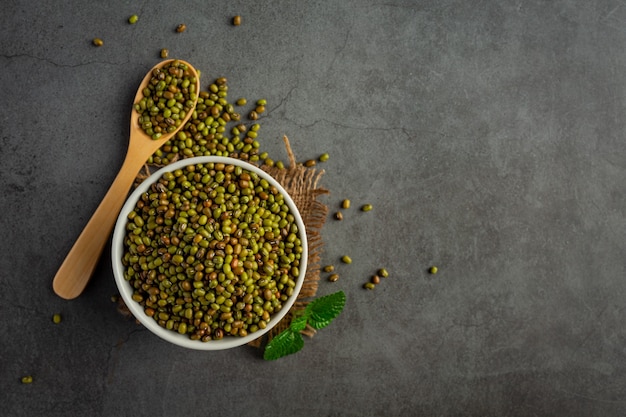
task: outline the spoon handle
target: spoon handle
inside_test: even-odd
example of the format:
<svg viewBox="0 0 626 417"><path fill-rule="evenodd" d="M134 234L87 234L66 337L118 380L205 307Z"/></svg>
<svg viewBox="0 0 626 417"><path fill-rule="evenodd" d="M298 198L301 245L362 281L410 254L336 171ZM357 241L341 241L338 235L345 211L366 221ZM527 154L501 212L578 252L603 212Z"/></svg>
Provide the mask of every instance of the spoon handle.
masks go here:
<svg viewBox="0 0 626 417"><path fill-rule="evenodd" d="M81 294L91 277L118 216L134 180L145 159L139 158L128 153L120 170L105 196L74 244L55 276L53 282L53 288L55 293L63 299L72 299Z"/></svg>

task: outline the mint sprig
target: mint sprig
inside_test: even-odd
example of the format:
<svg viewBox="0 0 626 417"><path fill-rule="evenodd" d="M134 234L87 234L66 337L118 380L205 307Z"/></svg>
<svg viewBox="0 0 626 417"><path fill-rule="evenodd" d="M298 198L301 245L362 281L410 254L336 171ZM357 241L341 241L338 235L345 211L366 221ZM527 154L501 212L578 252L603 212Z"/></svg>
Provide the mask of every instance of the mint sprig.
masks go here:
<svg viewBox="0 0 626 417"><path fill-rule="evenodd" d="M297 352L303 348L304 344L304 340L300 332L304 330L308 324L315 329L320 329L329 325L335 317L339 316L345 305L346 297L342 290L316 299L310 302L302 313L298 314L293 317L289 327L273 338L266 346L264 352L264 360L274 360Z"/></svg>

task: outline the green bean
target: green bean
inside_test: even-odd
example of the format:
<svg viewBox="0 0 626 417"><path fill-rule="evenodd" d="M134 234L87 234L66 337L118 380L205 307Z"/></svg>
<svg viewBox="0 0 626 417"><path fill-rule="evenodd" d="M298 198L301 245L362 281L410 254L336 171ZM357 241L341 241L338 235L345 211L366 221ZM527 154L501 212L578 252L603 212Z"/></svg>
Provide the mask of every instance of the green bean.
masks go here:
<svg viewBox="0 0 626 417"><path fill-rule="evenodd" d="M228 102L228 87L226 77L217 78L208 88L208 91L199 91L196 107L192 111L192 117L185 125L181 127L180 132L184 132L186 139L175 137L165 142L162 147L149 158L148 163L156 165L166 165L174 160L196 156L206 156L210 155L235 157L250 162L262 161L268 159L268 155L260 156L260 143L256 140L260 126L257 122L248 128L242 122L233 127L228 126L232 122L239 123L241 115L235 111L233 104ZM181 118L178 108L165 106L163 116L175 123ZM142 111L150 108L149 103L140 102L138 108ZM162 94L168 100L175 98L166 90ZM236 103L243 105L247 102L245 98L240 98ZM154 131L154 127L150 126L150 135L159 133ZM173 124L171 128L176 129L177 124ZM147 123L154 124L149 119Z"/></svg>
<svg viewBox="0 0 626 417"><path fill-rule="evenodd" d="M135 110L140 114L139 123L146 134L150 135L154 139L158 139L165 133L172 132L178 128L188 112L193 111L193 102L197 94L194 90L196 79L190 74L186 65L179 61L174 61L159 69L154 69L149 83L142 93L143 97L135 104Z"/></svg>
<svg viewBox="0 0 626 417"><path fill-rule="evenodd" d="M125 278L134 288L132 299L143 307L144 312L161 326L188 336L192 340L207 341L227 337L247 335L266 327L271 315L277 313L294 293L295 283L300 275L302 245L298 227L284 199L269 182L255 173L228 164L199 164L164 174L137 203L128 217L122 262L125 268ZM176 135L182 141L185 135Z"/></svg>

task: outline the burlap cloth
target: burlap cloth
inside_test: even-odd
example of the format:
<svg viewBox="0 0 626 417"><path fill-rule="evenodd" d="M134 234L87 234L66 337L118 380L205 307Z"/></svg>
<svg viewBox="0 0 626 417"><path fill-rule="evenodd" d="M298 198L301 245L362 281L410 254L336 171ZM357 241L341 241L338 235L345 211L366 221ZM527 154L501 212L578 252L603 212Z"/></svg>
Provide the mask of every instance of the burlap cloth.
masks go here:
<svg viewBox="0 0 626 417"><path fill-rule="evenodd" d="M294 312L305 309L308 303L314 298L317 293L320 276L320 262L323 245L321 230L328 215L328 207L317 199L320 195L329 194L328 190L317 185L324 173L324 169L317 169L313 167L307 167L297 162L287 137L284 135L283 139L290 163L285 168L263 165L259 167L277 180L291 197L298 209L305 225L308 247L307 268L302 288L292 308L279 323L263 336L248 344L255 347L261 347L273 337L289 327ZM146 179L151 173L150 166L146 165L138 175L135 181L136 185ZM301 333L311 338L315 333L315 329L309 326Z"/></svg>

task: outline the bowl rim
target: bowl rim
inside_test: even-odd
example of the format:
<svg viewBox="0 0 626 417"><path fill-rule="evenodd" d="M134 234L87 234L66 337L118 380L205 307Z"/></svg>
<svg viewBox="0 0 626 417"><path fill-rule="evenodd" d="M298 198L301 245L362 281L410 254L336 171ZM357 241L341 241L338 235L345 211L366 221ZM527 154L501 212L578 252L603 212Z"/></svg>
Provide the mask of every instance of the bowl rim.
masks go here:
<svg viewBox="0 0 626 417"><path fill-rule="evenodd" d="M120 294L126 305L136 319L155 335L166 341L182 347L199 350L222 350L241 346L259 338L269 331L284 318L295 302L302 288L307 269L308 253L308 246L306 229L300 213L292 198L277 180L257 166L236 158L217 156L200 156L180 160L160 168L139 184L127 198L118 216L113 233L111 247L111 260L115 281ZM295 222L298 227L303 249L299 275L292 296L283 304L283 308L276 314L272 315L267 327L242 337L228 336L220 340L212 340L205 342L190 339L188 335L182 335L159 326L155 320L144 313L143 307L131 298L133 291L131 285L124 277L124 268L121 261L124 251L124 239L127 216L133 209L140 196L147 191L152 184L165 173L191 165L204 164L209 163L221 163L238 165L245 169L256 173L278 189L295 218Z"/></svg>

